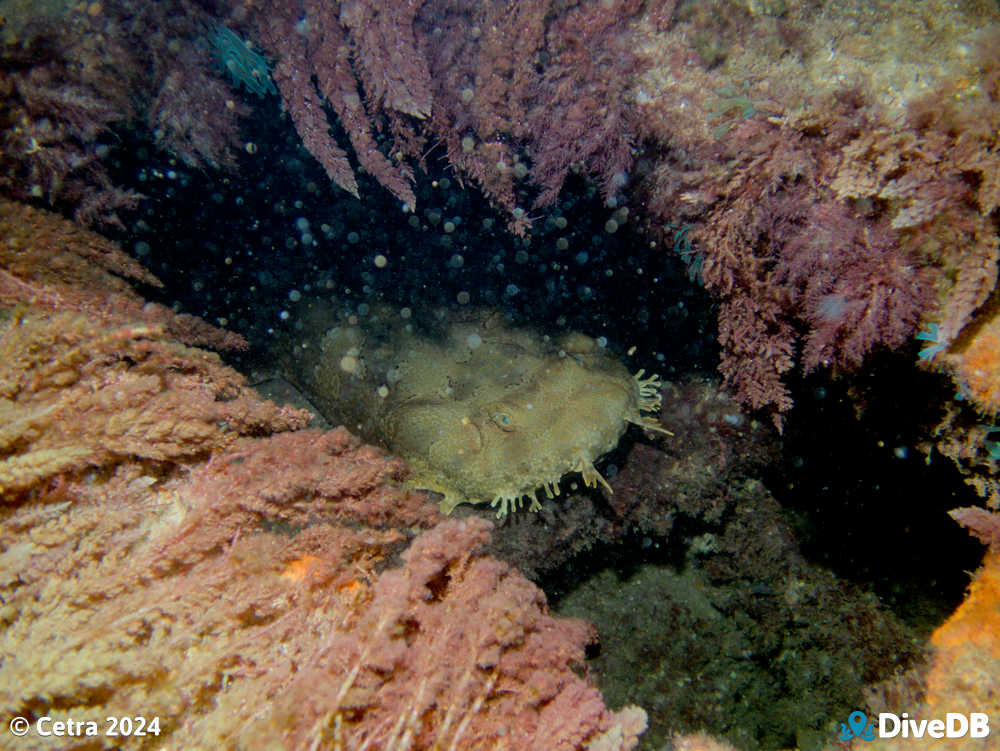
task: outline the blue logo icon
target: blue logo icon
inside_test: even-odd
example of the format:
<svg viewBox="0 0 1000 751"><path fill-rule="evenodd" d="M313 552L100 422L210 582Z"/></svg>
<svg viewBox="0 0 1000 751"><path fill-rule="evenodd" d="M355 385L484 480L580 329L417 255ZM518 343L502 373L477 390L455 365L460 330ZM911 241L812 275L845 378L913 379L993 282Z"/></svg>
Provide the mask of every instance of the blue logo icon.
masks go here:
<svg viewBox="0 0 1000 751"><path fill-rule="evenodd" d="M874 722L869 723L864 712L856 710L849 715L847 719L847 723L840 723L840 739L846 741L856 737L867 741L874 740L875 736L874 726Z"/></svg>

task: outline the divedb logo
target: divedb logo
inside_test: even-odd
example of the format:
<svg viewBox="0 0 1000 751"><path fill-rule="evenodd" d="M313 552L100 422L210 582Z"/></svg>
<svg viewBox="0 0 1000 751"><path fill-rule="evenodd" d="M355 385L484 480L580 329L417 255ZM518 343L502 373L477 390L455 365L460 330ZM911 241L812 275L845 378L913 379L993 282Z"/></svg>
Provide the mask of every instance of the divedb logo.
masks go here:
<svg viewBox="0 0 1000 751"><path fill-rule="evenodd" d="M948 712L943 719L913 719L905 712L900 715L892 713L879 713L878 722L870 721L863 711L854 711L848 717L846 723L840 723L840 739L846 741L855 738L868 741L878 738L931 738L935 739L950 738L985 738L990 735L989 716L981 712L964 713Z"/></svg>

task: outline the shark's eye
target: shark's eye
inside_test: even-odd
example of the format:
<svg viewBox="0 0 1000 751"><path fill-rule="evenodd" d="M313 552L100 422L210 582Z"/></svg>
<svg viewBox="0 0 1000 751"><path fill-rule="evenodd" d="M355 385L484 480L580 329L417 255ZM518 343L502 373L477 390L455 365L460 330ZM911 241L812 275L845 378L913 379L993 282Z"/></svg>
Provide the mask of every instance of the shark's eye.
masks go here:
<svg viewBox="0 0 1000 751"><path fill-rule="evenodd" d="M510 418L507 414L500 412L492 414L492 421L504 431L512 431L514 428L513 424Z"/></svg>

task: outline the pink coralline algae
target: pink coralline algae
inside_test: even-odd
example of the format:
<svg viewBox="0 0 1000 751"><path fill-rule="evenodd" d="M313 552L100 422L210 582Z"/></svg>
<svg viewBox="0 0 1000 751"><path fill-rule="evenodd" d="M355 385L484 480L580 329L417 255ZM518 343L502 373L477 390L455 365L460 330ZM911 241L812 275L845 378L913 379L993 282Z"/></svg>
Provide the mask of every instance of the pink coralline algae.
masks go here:
<svg viewBox="0 0 1000 751"><path fill-rule="evenodd" d="M395 486L406 470L340 429L333 432L306 431L240 441L205 464L180 471L124 466L103 482L65 479L57 493L73 503L41 504L49 493L5 507L0 546L3 570L18 573L2 580L4 637L10 655L0 702L5 713L30 716L57 715L71 706L74 718L101 719L108 714L159 716L166 741L185 747L215 744L245 748L386 748L631 749L645 726L645 714L635 707L609 712L591 681L578 675L594 630L584 622L550 617L540 590L507 565L476 551L489 537L490 523L477 519L444 521L428 499Z"/></svg>
<svg viewBox="0 0 1000 751"><path fill-rule="evenodd" d="M284 105L305 145L339 187L357 196L360 191L346 152L330 134L324 104L329 106L347 132L359 164L408 207L414 209L413 165L424 165L427 152L440 142L451 168L474 183L510 217L510 227L521 234L531 224L526 209L553 204L571 168L581 165L600 180L606 198L620 190L632 161L632 122L625 96L628 75L639 67L622 34L643 4L634 0L612 4L588 1L567 9L553 2L466 3L447 0L394 3L360 0L339 3L266 1L247 2L232 13L232 23L243 23L275 60L274 78ZM391 138L388 155L379 148L378 127Z"/></svg>
<svg viewBox="0 0 1000 751"><path fill-rule="evenodd" d="M113 184L107 163L120 130L142 123L156 144L190 167L233 168L240 147L239 119L250 112L215 69L205 36L216 21L196 3L133 3L122 0L106 0L102 3L77 5L62 14L46 15L41 10L6 36L0 50L4 71L0 84L0 193L18 200L43 200L84 224L112 224L123 228L121 212L135 208L142 195Z"/></svg>
<svg viewBox="0 0 1000 751"><path fill-rule="evenodd" d="M309 414L265 401L214 354L179 343L177 337L226 343L220 331L196 319L177 322L169 308L148 310L120 276L157 281L113 244L43 211L3 203L0 222L5 269L0 278L0 424L0 636L4 657L0 709L5 715L102 723L107 715L158 718L158 742L179 747L398 749L632 749L645 726L645 712L633 706L610 712L584 669L585 648L596 636L588 623L550 616L543 593L514 569L482 552L492 526L483 520L445 520L430 499L402 487L408 468L344 431L302 430ZM89 748L90 737L67 738L63 748ZM144 739L133 736L121 747L138 748Z"/></svg>

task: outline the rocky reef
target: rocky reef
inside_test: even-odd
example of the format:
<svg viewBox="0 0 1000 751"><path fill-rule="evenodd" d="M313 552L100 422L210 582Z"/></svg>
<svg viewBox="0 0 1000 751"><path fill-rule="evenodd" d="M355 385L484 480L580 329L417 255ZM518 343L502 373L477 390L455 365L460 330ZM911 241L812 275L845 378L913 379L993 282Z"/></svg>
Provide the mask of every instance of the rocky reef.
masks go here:
<svg viewBox="0 0 1000 751"><path fill-rule="evenodd" d="M878 713L906 715L913 733L951 712L998 714L997 521L1000 510L1000 7L992 0L415 0L0 1L0 728L122 715L144 723L145 737L27 736L24 747L435 749L723 749L746 751L938 748L979 751L973 739L869 738Z"/></svg>

